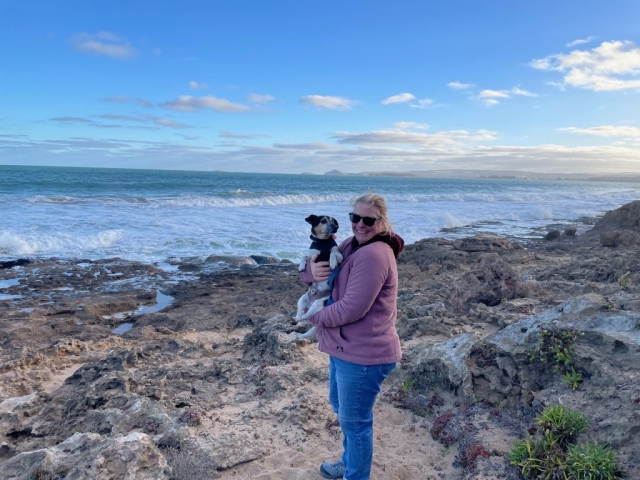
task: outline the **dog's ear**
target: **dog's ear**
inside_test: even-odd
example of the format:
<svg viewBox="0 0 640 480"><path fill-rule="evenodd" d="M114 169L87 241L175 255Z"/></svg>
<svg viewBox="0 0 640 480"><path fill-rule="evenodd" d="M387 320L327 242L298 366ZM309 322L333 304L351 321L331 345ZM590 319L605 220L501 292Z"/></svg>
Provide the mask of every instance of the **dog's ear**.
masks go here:
<svg viewBox="0 0 640 480"><path fill-rule="evenodd" d="M315 225L319 223L319 217L316 215L311 215L306 218L305 219L306 222L312 225Z"/></svg>
<svg viewBox="0 0 640 480"><path fill-rule="evenodd" d="M339 228L339 224L337 220L334 218L333 220L335 224L337 230Z"/></svg>

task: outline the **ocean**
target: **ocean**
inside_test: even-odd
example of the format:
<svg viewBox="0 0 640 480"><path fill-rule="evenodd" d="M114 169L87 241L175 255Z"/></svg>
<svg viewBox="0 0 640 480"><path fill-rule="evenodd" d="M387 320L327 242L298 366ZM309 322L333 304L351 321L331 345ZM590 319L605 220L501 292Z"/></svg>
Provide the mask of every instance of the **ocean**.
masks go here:
<svg viewBox="0 0 640 480"><path fill-rule="evenodd" d="M207 257L211 255L263 255L296 261L309 246L309 226L303 219L310 214L327 214L336 217L340 224L338 241L350 235L348 216L351 198L366 192L380 193L387 198L391 220L396 231L409 243L428 237L454 238L486 232L522 239L543 236L547 225L576 226L580 232L589 228L589 220L630 201L640 199L640 184L622 183L493 179L449 179L386 177L265 174L181 171L47 167L0 166L0 259L12 259L17 257L93 259L117 257L151 263Z"/></svg>

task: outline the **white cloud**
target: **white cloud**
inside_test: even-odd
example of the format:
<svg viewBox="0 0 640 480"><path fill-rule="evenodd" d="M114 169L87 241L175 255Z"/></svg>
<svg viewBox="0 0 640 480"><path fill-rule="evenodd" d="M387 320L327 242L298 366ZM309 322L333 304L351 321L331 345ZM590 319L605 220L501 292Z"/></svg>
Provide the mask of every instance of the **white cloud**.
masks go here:
<svg viewBox="0 0 640 480"><path fill-rule="evenodd" d="M191 89L198 90L203 90L208 88L210 86L209 85L205 83L200 83L195 81L191 81L189 82L189 86Z"/></svg>
<svg viewBox="0 0 640 480"><path fill-rule="evenodd" d="M499 104L499 101L494 98L487 98L489 99L484 99L483 102L486 106L493 106Z"/></svg>
<svg viewBox="0 0 640 480"><path fill-rule="evenodd" d="M464 90L468 89L473 86L472 84L468 84L462 83L458 81L455 81L448 83L447 86L453 89L460 90Z"/></svg>
<svg viewBox="0 0 640 480"><path fill-rule="evenodd" d="M430 99L426 98L424 99L420 99L416 98L413 94L407 92L394 95L389 97L380 102L385 105L404 103L409 103L410 108L418 108L422 109L427 107L434 102Z"/></svg>
<svg viewBox="0 0 640 480"><path fill-rule="evenodd" d="M266 94L257 94L253 93L251 94L250 94L246 97L247 101L254 103L262 104L272 102L276 100L274 96Z"/></svg>
<svg viewBox="0 0 640 480"><path fill-rule="evenodd" d="M582 44L588 43L595 39L595 37L594 36L590 36L584 39L577 39L573 41L566 44L567 47L571 47Z"/></svg>
<svg viewBox="0 0 640 480"><path fill-rule="evenodd" d="M561 72L564 76L564 84L595 91L614 91L635 89L640 91L640 80L635 78L640 74L640 50L632 41L613 41L603 42L600 46L590 50L575 50L567 54L552 55L544 58L531 61L529 65L535 69Z"/></svg>
<svg viewBox="0 0 640 480"><path fill-rule="evenodd" d="M405 103L416 99L416 97L410 93L402 93L388 97L380 102L385 105L400 103Z"/></svg>
<svg viewBox="0 0 640 480"><path fill-rule="evenodd" d="M510 97L508 91L502 90L499 91L495 90L482 90L479 95L480 98L508 98Z"/></svg>
<svg viewBox="0 0 640 480"><path fill-rule="evenodd" d="M478 99L486 106L493 106L499 104L500 100L511 98L514 95L532 97L536 97L539 95L520 88L518 86L514 86L511 90L495 90L487 89L483 90L475 97L470 97Z"/></svg>
<svg viewBox="0 0 640 480"><path fill-rule="evenodd" d="M640 144L633 147L621 145L576 147L546 144L526 146L501 145L495 146L473 144L473 138L495 138L495 133L479 130L473 134L463 131L437 132L458 139L470 138L450 145L439 145L434 141L426 145L394 147L392 143L373 142L369 144L362 144L343 142L338 145L317 143L285 144L252 147L227 144L225 149L208 146L183 144L166 141L134 141L118 139L102 140L87 138L75 138L63 140L32 140L26 137L16 138L0 135L0 153L8 158L17 158L20 165L44 165L83 166L108 164L113 167L146 168L186 168L195 170L230 169L237 171L272 172L293 172L312 171L320 173L336 168L347 172L386 171L418 171L430 169L467 169L520 170L551 173L574 173L578 172L603 173L640 172ZM361 132L353 135L362 135L376 132Z"/></svg>
<svg viewBox="0 0 640 480"><path fill-rule="evenodd" d="M503 99L510 98L509 92L505 90L493 90L487 89L483 90L479 93L477 98L486 106L490 107L499 104L499 99Z"/></svg>
<svg viewBox="0 0 640 480"><path fill-rule="evenodd" d="M425 108L434 102L430 99L419 99L414 103L410 104L409 106L413 108L421 108L419 109Z"/></svg>
<svg viewBox="0 0 640 480"><path fill-rule="evenodd" d="M187 95L182 95L176 100L162 103L161 106L169 109L189 112L201 109L209 109L220 112L233 113L247 112L251 109L247 106L231 102L225 99L221 99L213 96L198 97L194 97Z"/></svg>
<svg viewBox="0 0 640 480"><path fill-rule="evenodd" d="M556 87L563 91L567 90L566 89L565 87L562 83L556 82L548 81L544 84L551 86Z"/></svg>
<svg viewBox="0 0 640 480"><path fill-rule="evenodd" d="M396 129L379 130L368 132L357 133L349 132L336 132L332 137L342 144L369 145L378 145L382 144L411 146L425 148L440 148L456 146L471 142L486 141L496 140L496 132L485 130L478 130L475 134L462 130L441 131L431 134L420 132L415 132L394 128Z"/></svg>
<svg viewBox="0 0 640 480"><path fill-rule="evenodd" d="M640 138L640 127L624 126L604 125L600 126L585 128L571 127L561 128L560 131L567 131L573 133L597 136L612 137L619 137Z"/></svg>
<svg viewBox="0 0 640 480"><path fill-rule="evenodd" d="M335 96L309 95L301 98L298 102L313 105L319 108L342 110L349 110L358 103L357 102L346 98Z"/></svg>
<svg viewBox="0 0 640 480"><path fill-rule="evenodd" d="M81 33L73 36L71 40L76 50L80 52L95 55L103 55L122 60L132 58L140 53L130 45L126 38L107 32L102 31L95 34Z"/></svg>
<svg viewBox="0 0 640 480"><path fill-rule="evenodd" d="M520 88L516 86L512 88L511 92L516 95L531 97L537 97L538 95L536 94Z"/></svg>

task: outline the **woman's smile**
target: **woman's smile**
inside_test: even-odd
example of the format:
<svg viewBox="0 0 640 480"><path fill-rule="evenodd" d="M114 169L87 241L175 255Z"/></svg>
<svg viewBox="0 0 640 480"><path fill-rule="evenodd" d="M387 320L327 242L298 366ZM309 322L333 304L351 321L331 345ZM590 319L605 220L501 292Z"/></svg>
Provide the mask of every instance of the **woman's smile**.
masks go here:
<svg viewBox="0 0 640 480"><path fill-rule="evenodd" d="M381 222L377 221L371 226L366 226L361 219L358 223L352 223L352 231L357 241L361 244L367 242L382 231L382 227ZM380 218L380 212L376 207L361 203L359 203L354 206L353 212L362 217L367 217Z"/></svg>

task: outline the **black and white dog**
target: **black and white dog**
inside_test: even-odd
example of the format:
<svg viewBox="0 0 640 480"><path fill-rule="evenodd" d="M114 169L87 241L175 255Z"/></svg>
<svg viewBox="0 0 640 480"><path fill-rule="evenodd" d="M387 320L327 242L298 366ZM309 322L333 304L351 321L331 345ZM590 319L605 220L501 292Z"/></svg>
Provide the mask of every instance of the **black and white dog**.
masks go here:
<svg viewBox="0 0 640 480"><path fill-rule="evenodd" d="M310 215L304 220L311 225L311 245L307 253L301 260L298 270L303 271L306 267L307 260L318 253L316 262L329 261L330 268L334 269L341 263L343 259L335 239L335 234L339 227L337 220L330 216ZM313 282L308 291L299 300L297 306L297 313L293 320L300 322L309 318L323 307L331 294L331 287L327 281ZM308 340L315 337L316 327L312 327L309 331L304 334L299 335L299 338Z"/></svg>

